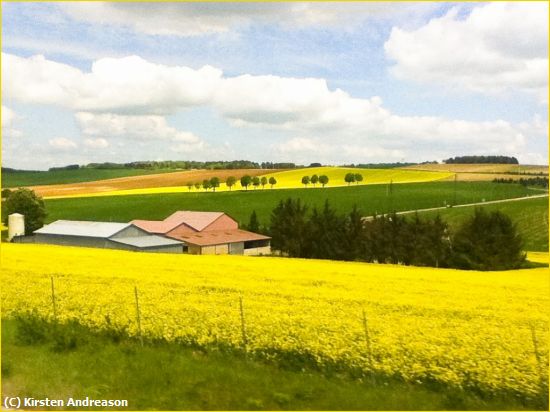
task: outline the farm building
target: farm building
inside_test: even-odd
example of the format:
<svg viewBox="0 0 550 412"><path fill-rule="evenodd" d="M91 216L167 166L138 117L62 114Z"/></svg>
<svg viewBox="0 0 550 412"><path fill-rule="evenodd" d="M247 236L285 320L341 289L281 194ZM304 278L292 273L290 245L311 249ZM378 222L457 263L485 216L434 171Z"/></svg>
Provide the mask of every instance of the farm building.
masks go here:
<svg viewBox="0 0 550 412"><path fill-rule="evenodd" d="M179 241L160 236L154 235L130 223L121 223L86 221L80 221L58 220L35 231L32 241L36 243L43 243L60 245L94 247L138 251L172 253L183 253L183 243Z"/></svg>
<svg viewBox="0 0 550 412"><path fill-rule="evenodd" d="M236 221L225 213L218 212L177 211L162 221L135 220L130 223L152 234L161 235L184 242L187 248L187 252L191 254L235 254L254 255L267 254L271 253L270 242L270 237L239 229Z"/></svg>

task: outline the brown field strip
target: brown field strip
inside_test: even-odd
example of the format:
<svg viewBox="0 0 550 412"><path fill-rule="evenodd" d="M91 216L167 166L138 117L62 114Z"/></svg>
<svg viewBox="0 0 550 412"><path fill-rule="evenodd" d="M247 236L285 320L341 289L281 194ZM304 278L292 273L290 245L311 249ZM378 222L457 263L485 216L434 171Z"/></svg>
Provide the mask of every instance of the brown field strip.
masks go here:
<svg viewBox="0 0 550 412"><path fill-rule="evenodd" d="M239 179L244 175L257 176L272 172L272 170L260 169L235 169L231 170L191 170L178 172L159 174L135 176L77 183L51 185L35 186L29 187L39 195L43 197L86 194L116 191L118 190L139 189L161 187L166 187L185 186L189 183L201 183L205 179L209 179L213 177L218 177L222 183L231 175Z"/></svg>
<svg viewBox="0 0 550 412"><path fill-rule="evenodd" d="M503 164L419 164L410 166L402 167L402 169L414 170L437 171L447 171L457 173L495 174L513 174L510 176L517 176L524 173L533 174L537 174L541 173L548 176L548 166L540 165L525 165ZM496 176L489 178L492 180ZM488 179L478 179L481 180L490 180Z"/></svg>
<svg viewBox="0 0 550 412"><path fill-rule="evenodd" d="M526 175L495 173L480 173L456 172L457 177L457 181L491 181L496 178L499 179L509 179L518 180L524 178L537 177L532 175ZM442 181L454 181L454 176L447 177L449 178L442 179Z"/></svg>

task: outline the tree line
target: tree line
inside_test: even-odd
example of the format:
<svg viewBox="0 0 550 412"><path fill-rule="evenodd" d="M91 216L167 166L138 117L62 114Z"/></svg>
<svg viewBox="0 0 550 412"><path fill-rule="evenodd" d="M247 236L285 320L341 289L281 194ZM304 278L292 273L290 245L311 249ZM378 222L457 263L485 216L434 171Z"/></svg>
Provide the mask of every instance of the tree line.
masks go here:
<svg viewBox="0 0 550 412"><path fill-rule="evenodd" d="M493 179L493 183L518 183L523 186L527 187L528 186L540 186L544 188L548 188L549 179L546 177L537 177L531 178L521 178L517 180L512 178L497 178Z"/></svg>
<svg viewBox="0 0 550 412"><path fill-rule="evenodd" d="M268 183L272 189L277 182L275 177L268 178L264 176L263 177L244 175L239 180L241 186L247 190L250 185L256 189L261 186L263 190ZM194 187L197 191L202 187L206 192L211 188L214 192L220 185L221 181L219 177L213 177L209 179L205 179L201 182L188 182L186 185L190 192ZM230 192L237 182L237 178L233 176L228 176L225 183Z"/></svg>
<svg viewBox="0 0 550 412"><path fill-rule="evenodd" d="M517 157L503 156L502 155L496 156L492 156L458 156L444 160L443 162L447 164L519 164Z"/></svg>
<svg viewBox="0 0 550 412"><path fill-rule="evenodd" d="M518 268L525 262L525 255L522 251L522 240L510 218L500 212L487 213L482 209L476 209L473 215L452 232L447 224L438 216L432 219L421 219L416 213L411 219L395 213L367 218L355 207L346 215L339 214L326 202L321 210L316 207L310 209L299 200L289 199L280 202L271 214L269 227L263 230L272 237L272 248L287 256L293 257L355 261L480 270L501 270ZM257 231L261 228L254 215L250 222Z"/></svg>
<svg viewBox="0 0 550 412"><path fill-rule="evenodd" d="M101 163L91 163L84 165L69 165L61 167L52 167L48 171L87 169L147 169L151 170L164 169L210 169L214 170L231 169L260 169L260 164L256 162L245 160L221 161L189 161L185 160L177 161L168 160L166 161L140 161L124 163L105 162Z"/></svg>

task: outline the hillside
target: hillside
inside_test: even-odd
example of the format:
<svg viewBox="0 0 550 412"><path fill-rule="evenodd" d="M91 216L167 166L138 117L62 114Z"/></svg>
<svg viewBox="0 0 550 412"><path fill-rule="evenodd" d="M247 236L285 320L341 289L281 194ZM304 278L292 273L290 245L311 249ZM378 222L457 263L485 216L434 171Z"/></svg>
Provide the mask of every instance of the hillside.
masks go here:
<svg viewBox="0 0 550 412"><path fill-rule="evenodd" d="M39 195L45 197L56 197L90 195L105 193L131 191L138 192L142 189L155 188L160 188L160 192L165 191L188 191L187 183L201 183L205 179L209 179L215 176L219 178L223 182L228 176L240 177L247 174L253 176L259 175L266 172L262 169L232 169L230 170L198 170L172 171L171 173L153 174L147 174L136 176L132 176L86 182L57 185L35 186L30 187Z"/></svg>
<svg viewBox="0 0 550 412"><path fill-rule="evenodd" d="M345 175L350 173L363 175L363 181L359 183L352 183L352 185L390 183L391 180L394 183L405 183L435 181L451 177L452 173L433 171L418 171L398 169L370 169L335 167L317 167L313 168L296 169L263 175L269 179L272 176L277 179L277 187L282 188L302 188L305 186L300 182L303 176L311 176L315 174L319 176L326 175L329 179L328 187L343 186L348 186L344 179ZM317 187L322 186L318 182ZM311 184L308 186L315 186Z"/></svg>
<svg viewBox="0 0 550 412"><path fill-rule="evenodd" d="M379 374L419 383L449 385L487 394L508 394L520 399L544 399L546 391L538 385L548 371L538 369L547 363L549 293L546 268L500 272L480 272L384 265L263 257L166 255L40 245L6 244L3 248L2 258L3 278L10 288L2 288L3 316L9 318L22 311L33 310L42 317L52 317L51 275L55 284L57 320L77 319L81 324L96 329L124 331L132 337L140 334L136 320L135 286L138 292L142 335L147 338L181 342L198 347L223 347L244 349L253 357L284 361L305 362L322 370L337 370ZM531 327L538 341L539 364L534 360ZM369 344L365 340L364 310L368 321ZM143 268L156 268L151 277Z"/></svg>
<svg viewBox="0 0 550 412"><path fill-rule="evenodd" d="M496 204L488 204L483 206L484 210L491 211L498 210L509 216L517 225L519 232L522 236L525 242L524 249L535 251L548 251L549 244L548 241L548 211L549 209L548 198L538 198L536 199L527 199L520 201L508 202ZM474 206L470 207L450 208L436 211L424 212L420 215L434 217L438 214L449 224L451 228L455 228L469 216L473 215Z"/></svg>
<svg viewBox="0 0 550 412"><path fill-rule="evenodd" d="M64 184L85 182L108 179L121 178L133 176L144 176L154 174L160 174L178 172L174 169L158 169L154 170L140 169L104 169L82 168L81 169L71 170L39 171L2 171L1 182L2 188L12 188L29 186L44 185Z"/></svg>
<svg viewBox="0 0 550 412"><path fill-rule="evenodd" d="M209 192L189 193L166 193L142 195L65 198L46 200L47 222L62 219L118 221L123 222L135 219L161 219L178 210L224 211L242 223L247 223L252 210L256 210L261 224L267 222L272 211L280 201L289 197L299 198L310 207L322 207L326 199L339 212L348 213L355 204L367 215L385 213L391 211L414 210L440 206L444 206L453 202L456 188L456 204L477 202L526 196L530 194L540 194L540 192L512 184L497 184L485 182L460 182L455 185L453 182L430 182L394 185L390 196L389 185L364 185L326 189L286 189L276 190L264 189L216 193Z"/></svg>
<svg viewBox="0 0 550 412"><path fill-rule="evenodd" d="M541 173L548 176L548 165L525 165L503 164L419 164L417 165L407 166L400 168L406 170L414 170L433 171L459 173L469 173L478 174L482 173L487 174L537 174Z"/></svg>
<svg viewBox="0 0 550 412"><path fill-rule="evenodd" d="M300 183L303 175L326 174L330 180L326 188L346 186L344 175L349 172L361 173L365 179L358 185L395 182L400 183L435 181L453 176L449 173L414 171L407 171L396 169L365 169L326 167L320 168L309 168L280 171L268 174L266 169L201 170L183 171L166 174L129 177L89 182L58 185L34 186L30 187L37 193L46 198L128 195L163 193L191 193L204 192L204 188L188 187L188 183L201 183L205 179L216 177L222 182L215 192L231 191L224 182L228 176L235 176L238 180L232 190L244 190L240 184L239 179L244 175L274 177L278 180L273 189L296 188L305 187ZM267 183L265 187L254 187L250 185L248 190L255 190L271 188ZM316 188L321 188L321 184L317 184Z"/></svg>

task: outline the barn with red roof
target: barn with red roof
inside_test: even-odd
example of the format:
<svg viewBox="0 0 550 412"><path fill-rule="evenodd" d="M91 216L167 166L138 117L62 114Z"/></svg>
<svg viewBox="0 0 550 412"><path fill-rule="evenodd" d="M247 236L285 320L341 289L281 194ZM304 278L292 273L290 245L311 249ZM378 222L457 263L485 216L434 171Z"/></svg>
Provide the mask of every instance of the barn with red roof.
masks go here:
<svg viewBox="0 0 550 412"><path fill-rule="evenodd" d="M184 243L184 250L191 254L237 254L254 255L267 254L271 253L270 242L270 237L240 229L237 222L225 213L221 212L177 211L162 221L134 220L130 223L149 233L163 236L180 241Z"/></svg>

